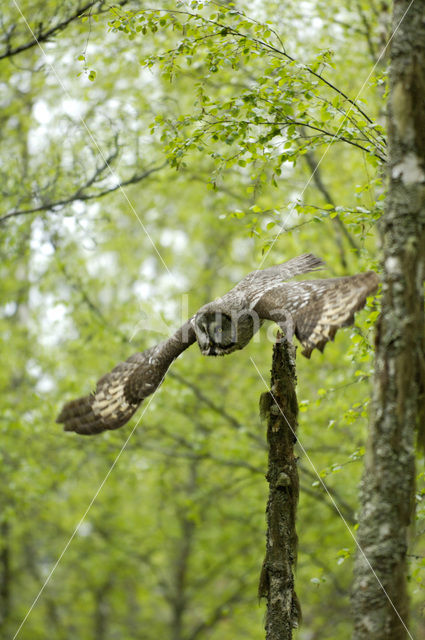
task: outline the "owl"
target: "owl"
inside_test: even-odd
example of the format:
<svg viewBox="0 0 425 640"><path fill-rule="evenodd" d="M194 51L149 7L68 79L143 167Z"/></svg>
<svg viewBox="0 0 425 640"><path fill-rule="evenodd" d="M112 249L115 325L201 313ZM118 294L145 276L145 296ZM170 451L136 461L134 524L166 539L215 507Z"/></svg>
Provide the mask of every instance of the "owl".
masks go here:
<svg viewBox="0 0 425 640"><path fill-rule="evenodd" d="M73 431L83 435L89 435L119 428L131 418L143 400L155 391L163 380L170 365L188 347L197 342L202 354L208 356L223 356L244 348L266 320L276 322L290 341L295 335L303 347L302 354L309 358L315 347L322 352L328 340L333 340L337 329L354 323L354 313L363 307L368 296L376 292L379 282L377 274L372 271L345 277L287 282L296 276L323 268L324 262L312 254L303 254L284 263L250 273L226 294L203 306L169 338L119 364L97 382L95 390L89 395L66 403L56 421L64 424L65 431Z"/></svg>

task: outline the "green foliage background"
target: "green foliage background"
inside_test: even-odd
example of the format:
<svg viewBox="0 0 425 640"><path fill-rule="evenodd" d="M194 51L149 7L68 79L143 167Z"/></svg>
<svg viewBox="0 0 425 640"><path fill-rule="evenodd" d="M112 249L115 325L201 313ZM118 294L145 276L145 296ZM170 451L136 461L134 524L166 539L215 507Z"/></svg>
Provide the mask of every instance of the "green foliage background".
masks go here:
<svg viewBox="0 0 425 640"><path fill-rule="evenodd" d="M14 3L3 14L0 172L2 186L0 331L2 346L0 430L2 435L0 478L1 637L12 638L68 541L74 537L19 633L18 638L183 640L261 638L264 609L255 596L264 549L266 486L265 430L258 416L258 399L265 386L250 359L268 380L272 344L270 328L244 350L224 359L202 359L195 345L177 361L126 445L132 426L90 439L62 433L54 419L65 400L88 392L98 377L122 359L159 341L204 303L223 293L248 272L312 250L326 260L329 277L378 267L375 225L383 205L382 168L385 150L383 123L386 57L378 58L387 37L388 12L382 2L173 2L150 9L141 2L110 10L101 4L72 21L51 40L12 55L7 45L21 46L32 38ZM346 639L350 632L349 595L354 541L358 482L361 474L372 369L372 326L378 310L373 304L358 316L356 327L339 332L334 343L308 361L298 357L299 426L301 493L298 520L299 548L297 587L304 619L298 638ZM423 629L423 551L419 539L423 514L419 502L412 561L413 634ZM73 2L24 2L18 5L32 29L56 24L76 10ZM323 478L341 513L337 513L317 478ZM124 449L109 477L101 484L124 444Z"/></svg>

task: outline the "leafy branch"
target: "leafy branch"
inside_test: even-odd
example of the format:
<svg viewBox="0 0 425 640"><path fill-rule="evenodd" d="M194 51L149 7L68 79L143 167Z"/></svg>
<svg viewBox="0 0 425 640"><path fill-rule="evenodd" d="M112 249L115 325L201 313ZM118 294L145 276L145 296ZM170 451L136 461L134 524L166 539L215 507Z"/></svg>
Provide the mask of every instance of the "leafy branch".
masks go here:
<svg viewBox="0 0 425 640"><path fill-rule="evenodd" d="M9 26L4 24L4 19L0 17L0 23L3 34L0 39L3 49L0 53L0 60L13 57L36 46L40 43L49 42L62 31L66 29L69 25L87 14L94 15L110 11L110 5L102 0L93 0L84 4L79 4L75 10L71 12L63 18L58 20L56 14L47 24L44 22L40 22L33 29L33 36L25 42L16 46L13 41L19 21L13 23ZM127 4L128 0L119 0L118 5L122 7Z"/></svg>
<svg viewBox="0 0 425 640"><path fill-rule="evenodd" d="M159 171L166 166L166 162L146 170L140 173L135 173L129 178L109 187L100 190L95 192L86 193L87 189L92 186L95 181L99 179L104 171L110 166L110 162L113 160L113 156L109 156L93 173L91 177L73 193L66 197L53 201L49 201L28 209L20 209L11 211L0 217L0 224L4 223L10 218L28 215L48 211L56 211L64 207L69 204L79 201L87 201L100 198L110 194L124 187L141 182L152 174Z"/></svg>
<svg viewBox="0 0 425 640"><path fill-rule="evenodd" d="M145 57L141 62L148 68L158 65L164 75L172 81L177 73L182 74L190 71L196 96L191 113L174 117L168 113L156 117L151 129L159 132L171 165L180 168L188 152L207 151L217 164L219 171L236 163L243 167L261 160L265 163L274 162L278 175L284 162L294 162L303 152L299 145L292 146L300 137L300 128L313 132L309 142L309 149L338 140L362 150L373 163L386 161L384 132L357 102L324 76L320 69L332 67L329 51L321 52L310 65L299 62L286 51L279 35L266 24L262 24L231 7L195 1L190 2L191 11L185 8L182 2L178 3L179 8L170 10L146 8L140 11L122 11L115 7L109 25L112 31L121 31L132 38L151 33L162 42L162 35L170 30L182 36L174 46L162 52ZM221 84L214 97L209 90L210 77L219 72ZM279 153L279 146L285 147L285 153ZM278 47L269 39L275 36Z"/></svg>

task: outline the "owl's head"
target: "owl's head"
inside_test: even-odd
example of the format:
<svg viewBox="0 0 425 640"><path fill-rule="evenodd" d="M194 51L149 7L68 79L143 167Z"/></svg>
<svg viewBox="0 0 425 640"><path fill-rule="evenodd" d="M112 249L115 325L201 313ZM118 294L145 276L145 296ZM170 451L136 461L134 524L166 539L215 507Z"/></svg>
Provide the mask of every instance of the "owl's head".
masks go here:
<svg viewBox="0 0 425 640"><path fill-rule="evenodd" d="M255 313L243 312L226 313L219 311L201 309L196 315L194 324L197 341L203 355L215 356L226 355L236 350L244 348L258 329L259 329L261 322Z"/></svg>

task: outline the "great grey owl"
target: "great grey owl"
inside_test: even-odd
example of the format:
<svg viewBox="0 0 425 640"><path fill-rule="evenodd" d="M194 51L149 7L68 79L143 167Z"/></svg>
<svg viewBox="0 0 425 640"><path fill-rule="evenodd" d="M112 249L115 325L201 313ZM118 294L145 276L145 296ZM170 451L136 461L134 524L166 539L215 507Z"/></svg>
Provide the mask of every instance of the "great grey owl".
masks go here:
<svg viewBox="0 0 425 640"><path fill-rule="evenodd" d="M303 346L303 355L309 358L314 347L322 351L327 341L332 340L338 328L352 324L354 320L354 312L363 307L367 297L376 291L379 282L377 274L372 271L352 276L317 280L286 282L295 276L319 269L323 266L322 260L311 254L305 254L278 265L250 273L225 295L205 305L169 338L141 353L137 353L118 365L98 381L94 392L85 397L74 400L64 405L56 421L64 424L64 429L86 435L119 428L129 420L143 400L157 389L171 364L183 351L196 341L203 355L224 355L245 347L265 320L272 320L282 328L288 340L296 336Z"/></svg>

